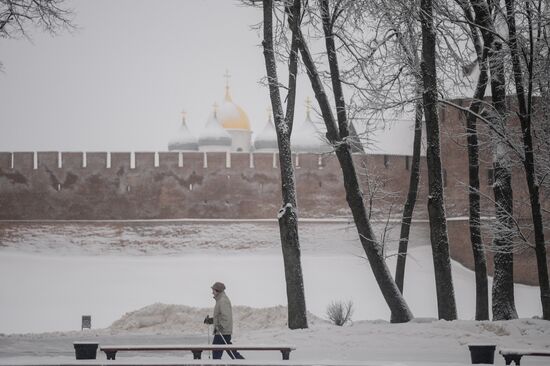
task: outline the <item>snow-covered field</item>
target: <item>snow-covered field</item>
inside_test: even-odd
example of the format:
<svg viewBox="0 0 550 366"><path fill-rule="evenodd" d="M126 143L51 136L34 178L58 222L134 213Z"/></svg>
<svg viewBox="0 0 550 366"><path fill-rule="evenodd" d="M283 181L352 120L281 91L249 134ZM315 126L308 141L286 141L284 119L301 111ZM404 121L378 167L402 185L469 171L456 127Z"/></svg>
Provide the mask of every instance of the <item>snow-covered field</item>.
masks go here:
<svg viewBox="0 0 550 366"><path fill-rule="evenodd" d="M453 274L460 321L450 322L433 320L437 314L431 256L426 225L414 226L405 284L405 296L417 320L408 324L388 324L389 313L378 289L352 226L345 222L305 222L300 225L303 267L307 305L310 312L310 329L289 332L285 325L286 303L283 266L276 222L186 222L126 223L0 224L0 350L0 364L71 361L74 357L72 342L78 340L96 340L100 343L165 343L207 343L207 329L201 322L213 305L209 287L215 281L224 281L235 308L236 324L234 342L244 344L294 344L298 349L291 354L291 360L324 364L384 364L469 363L468 343L488 343L509 347L550 348L550 323L532 318L541 314L538 288L516 285L517 308L522 319L508 322L474 322L474 274L453 261ZM352 325L336 328L324 320L327 305L334 300L353 301L355 310ZM249 352L247 359L279 361L280 354L267 352ZM159 355L135 355L122 353L119 360L159 360ZM79 331L81 315L92 315L93 330ZM191 354L175 353L160 358L165 362L189 359ZM548 359L522 358L522 365L548 365ZM392 270L395 266L391 243L396 231L389 233L388 263ZM503 358L495 355L495 364L504 364Z"/></svg>

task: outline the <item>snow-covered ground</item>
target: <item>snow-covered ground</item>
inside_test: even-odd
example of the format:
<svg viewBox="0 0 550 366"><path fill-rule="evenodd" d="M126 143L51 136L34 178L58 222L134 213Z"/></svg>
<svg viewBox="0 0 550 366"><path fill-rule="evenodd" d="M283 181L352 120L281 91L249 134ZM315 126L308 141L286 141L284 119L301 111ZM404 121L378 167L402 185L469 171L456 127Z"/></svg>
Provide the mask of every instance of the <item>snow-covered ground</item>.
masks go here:
<svg viewBox="0 0 550 366"><path fill-rule="evenodd" d="M300 224L303 267L307 306L310 313L310 329L289 332L285 325L286 303L283 266L276 222L256 222L216 223L193 222L157 223L126 223L0 224L0 333L0 364L71 361L74 357L72 342L79 340L96 340L100 343L144 344L207 343L207 329L201 322L213 305L209 287L215 281L224 281L235 308L236 326L234 341L243 344L294 344L298 349L290 355L293 361L332 364L350 363L379 365L397 363L402 365L454 363L469 364L468 343L491 343L501 347L550 348L550 322L530 318L541 314L538 288L516 285L517 307L521 320L506 322L474 322L474 274L453 261L453 274L460 321L450 322L433 320L437 315L432 261L426 225L414 226L405 284L405 296L417 320L407 324L388 324L389 313L360 246L353 227L344 222L310 222ZM327 305L335 300L352 301L355 309L352 326L336 327L323 320ZM247 359L277 361L281 355L268 352L248 352ZM159 359L159 355L136 355L123 353L118 358L124 360L149 361ZM79 331L81 315L92 315L93 330ZM547 365L549 360L534 358L522 359L522 365ZM162 362L176 361L191 355L174 353L162 358ZM388 249L388 264L393 270L395 263L391 244ZM501 356L495 356L496 364L505 364ZM390 242L396 233L389 232Z"/></svg>

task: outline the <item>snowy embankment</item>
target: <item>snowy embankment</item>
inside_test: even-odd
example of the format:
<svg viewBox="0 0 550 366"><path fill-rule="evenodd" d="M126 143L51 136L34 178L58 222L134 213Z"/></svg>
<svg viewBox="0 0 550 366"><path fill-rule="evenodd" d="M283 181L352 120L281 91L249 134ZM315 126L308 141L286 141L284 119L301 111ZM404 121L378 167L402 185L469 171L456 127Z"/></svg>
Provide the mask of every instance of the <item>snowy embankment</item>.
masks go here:
<svg viewBox="0 0 550 366"><path fill-rule="evenodd" d="M451 321L438 321L434 319L417 319L407 324L391 324L385 321L359 321L343 327L337 327L310 314L310 329L290 331L285 325L286 308L281 306L261 309L235 306L235 321L239 326L234 335L234 344L290 344L298 348L291 355L291 360L307 364L326 365L437 365L470 364L470 358L467 345L473 343L495 344L500 348L506 347L547 349L550 336L550 322L536 319L525 319L499 322ZM154 304L126 314L106 329L19 335L15 334L0 337L0 365L30 363L71 362L74 358L72 341L95 341L101 344L151 344L208 343L207 328L199 319L211 309L176 305ZM161 355L144 353L121 353L118 358L120 362L174 362L191 359L191 353L175 352ZM250 362L261 360L275 362L281 359L279 354L271 352L249 352L244 354ZM525 358L521 365L547 365L547 359ZM496 354L495 364L504 365L503 358ZM97 354L100 361L105 359L104 354Z"/></svg>

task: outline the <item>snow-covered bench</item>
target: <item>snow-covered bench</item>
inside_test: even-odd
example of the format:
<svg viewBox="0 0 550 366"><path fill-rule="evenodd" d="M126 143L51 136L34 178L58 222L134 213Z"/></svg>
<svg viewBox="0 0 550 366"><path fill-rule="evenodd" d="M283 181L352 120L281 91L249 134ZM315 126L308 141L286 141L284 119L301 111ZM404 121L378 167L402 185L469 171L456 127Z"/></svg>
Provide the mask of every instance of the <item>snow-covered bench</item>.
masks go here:
<svg viewBox="0 0 550 366"><path fill-rule="evenodd" d="M105 353L108 360L115 360L116 353L120 351L140 351L155 352L178 351L192 351L194 359L201 359L202 351L281 351L283 360L289 360L290 352L295 349L295 347L284 345L268 346L270 345L106 345L99 348Z"/></svg>
<svg viewBox="0 0 550 366"><path fill-rule="evenodd" d="M550 350L545 350L523 349L500 349L500 354L504 357L506 365L510 365L513 360L516 365L520 365L520 361L523 356L543 356L550 357Z"/></svg>

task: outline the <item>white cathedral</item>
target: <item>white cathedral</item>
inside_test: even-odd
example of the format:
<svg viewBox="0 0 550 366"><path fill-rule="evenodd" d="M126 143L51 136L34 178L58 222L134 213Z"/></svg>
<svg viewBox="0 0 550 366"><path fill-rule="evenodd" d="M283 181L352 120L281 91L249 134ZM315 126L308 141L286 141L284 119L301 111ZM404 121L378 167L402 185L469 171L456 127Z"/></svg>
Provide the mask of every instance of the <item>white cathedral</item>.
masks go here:
<svg viewBox="0 0 550 366"><path fill-rule="evenodd" d="M169 141L168 146L169 151L199 151L212 152L216 151L233 152L278 152L276 130L270 114L263 130L255 136L252 142L252 132L249 119L245 111L238 105L233 102L228 84L226 84L225 97L222 105L215 104L212 112L208 118L198 137L193 136L186 124L186 116L182 113L182 122L175 136ZM291 137L291 148L294 153L323 153L333 151L331 147L324 137L324 133L318 129L310 117L311 109L309 99L305 119L300 123L295 123Z"/></svg>

